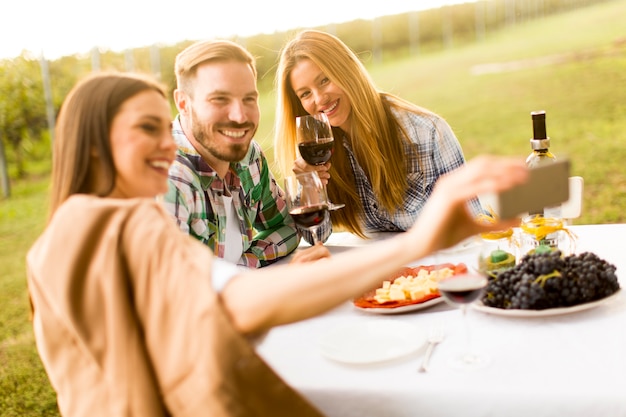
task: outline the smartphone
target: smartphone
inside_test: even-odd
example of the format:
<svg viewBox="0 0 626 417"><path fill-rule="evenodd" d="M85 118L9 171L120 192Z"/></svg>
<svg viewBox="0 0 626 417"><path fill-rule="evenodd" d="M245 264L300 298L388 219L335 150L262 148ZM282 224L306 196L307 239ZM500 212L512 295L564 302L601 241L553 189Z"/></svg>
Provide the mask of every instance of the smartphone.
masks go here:
<svg viewBox="0 0 626 417"><path fill-rule="evenodd" d="M570 162L567 158L548 164L530 169L529 178L525 183L495 195L487 195L478 197L485 208L491 208L500 219L509 219L540 211L545 207L560 205L569 199L569 188Z"/></svg>

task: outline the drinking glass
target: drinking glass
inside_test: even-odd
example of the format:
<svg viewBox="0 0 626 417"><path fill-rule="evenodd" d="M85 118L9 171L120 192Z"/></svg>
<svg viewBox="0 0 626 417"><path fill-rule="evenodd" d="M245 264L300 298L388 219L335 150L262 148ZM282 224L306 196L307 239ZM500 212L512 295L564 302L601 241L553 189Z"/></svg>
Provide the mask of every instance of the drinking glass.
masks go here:
<svg viewBox="0 0 626 417"><path fill-rule="evenodd" d="M470 326L468 318L468 309L469 305L482 297L488 282L486 276L479 271L469 269L466 273L452 276L441 280L438 284L438 290L446 302L451 305L460 309L463 317L465 332L465 348L461 353L451 358L450 365L454 368L460 370L467 371L481 368L488 364L489 359L485 354L476 352L472 348L471 343Z"/></svg>
<svg viewBox="0 0 626 417"><path fill-rule="evenodd" d="M332 127L325 113L316 113L316 114L300 116L296 117L297 146L301 156L309 165L322 165L327 163L331 158L334 147L334 137L332 131ZM334 210L339 209L345 206L345 204L337 204L331 203L327 198L328 210ZM326 194L326 188L324 185L324 191Z"/></svg>
<svg viewBox="0 0 626 417"><path fill-rule="evenodd" d="M313 238L314 244L319 243L318 230L320 225L329 218L327 197L321 180L316 171L309 171L289 176L285 178L285 191L288 210L297 225L307 229L311 232Z"/></svg>

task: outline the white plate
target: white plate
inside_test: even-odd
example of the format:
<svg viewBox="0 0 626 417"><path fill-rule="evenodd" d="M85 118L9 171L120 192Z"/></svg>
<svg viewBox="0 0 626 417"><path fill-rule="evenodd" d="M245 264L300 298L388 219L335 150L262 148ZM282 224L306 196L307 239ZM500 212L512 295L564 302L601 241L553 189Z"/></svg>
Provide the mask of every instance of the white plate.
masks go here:
<svg viewBox="0 0 626 417"><path fill-rule="evenodd" d="M440 303L444 301L443 297L438 297L426 301L421 303L406 305L397 307L387 308L367 308L355 306L354 307L359 310L365 312L375 314L397 314L404 313L421 310L432 306Z"/></svg>
<svg viewBox="0 0 626 417"><path fill-rule="evenodd" d="M336 326L321 337L318 346L323 356L334 361L351 364L367 364L387 361L405 356L420 350L426 344L426 338L424 332L414 325L404 322L385 319L375 319L366 321L347 323Z"/></svg>
<svg viewBox="0 0 626 417"><path fill-rule="evenodd" d="M479 302L472 304L472 307L476 310L486 313L496 315L514 317L543 317L568 314L574 313L591 309L610 302L616 298L620 294L621 290L619 290L615 293L602 299L569 307L552 308L541 310L508 309L495 308L486 306Z"/></svg>

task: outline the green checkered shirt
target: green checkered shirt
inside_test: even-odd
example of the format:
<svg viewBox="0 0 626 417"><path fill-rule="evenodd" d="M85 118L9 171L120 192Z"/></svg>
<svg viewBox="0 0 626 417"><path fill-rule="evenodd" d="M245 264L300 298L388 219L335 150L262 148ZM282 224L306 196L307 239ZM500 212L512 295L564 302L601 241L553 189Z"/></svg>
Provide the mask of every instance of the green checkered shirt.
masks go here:
<svg viewBox="0 0 626 417"><path fill-rule="evenodd" d="M258 143L253 140L247 155L238 163L231 163L229 171L223 179L204 161L185 136L178 117L173 122L173 135L178 147L176 159L169 171L168 189L162 201L165 208L175 219L180 229L208 245L218 257L223 258L225 253L226 229L226 211L222 197L226 188L231 192L233 205L237 213L242 237L243 255L237 264L255 268L262 267L288 255L298 246L299 238L293 221L288 213L282 189L278 186L270 170L266 159Z"/></svg>

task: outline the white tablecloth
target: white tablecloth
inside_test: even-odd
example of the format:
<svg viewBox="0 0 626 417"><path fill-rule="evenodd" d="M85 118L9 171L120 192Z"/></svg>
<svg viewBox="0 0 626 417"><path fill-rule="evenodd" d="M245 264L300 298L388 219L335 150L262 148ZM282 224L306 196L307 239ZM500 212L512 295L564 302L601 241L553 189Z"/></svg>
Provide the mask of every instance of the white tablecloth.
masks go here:
<svg viewBox="0 0 626 417"><path fill-rule="evenodd" d="M495 316L472 310L469 314L473 347L488 354L492 362L485 368L470 372L459 372L449 367L447 360L464 346L465 337L461 313L443 303L417 312L398 315L373 315L359 311L347 303L322 316L302 322L273 329L258 348L259 353L283 378L329 416L492 416L569 416L626 416L626 301L623 291L611 302L590 310L561 316L525 318ZM429 373L417 373L425 349L408 356L384 363L352 365L331 361L320 354L317 341L334 326L374 320L397 320L411 323L425 332L436 322L444 322L447 338L434 350ZM575 226L569 228L578 236L576 252L591 251L616 265L621 286L626 285L626 252L624 248L626 224ZM351 235L338 233L332 236L327 245L335 253L352 246L370 244Z"/></svg>

